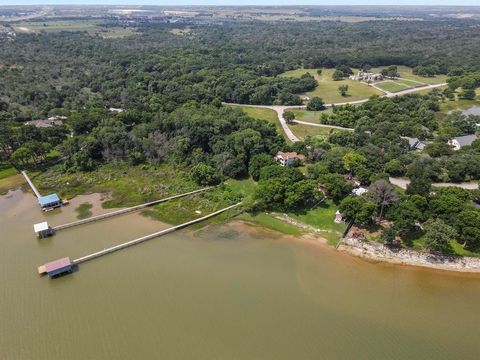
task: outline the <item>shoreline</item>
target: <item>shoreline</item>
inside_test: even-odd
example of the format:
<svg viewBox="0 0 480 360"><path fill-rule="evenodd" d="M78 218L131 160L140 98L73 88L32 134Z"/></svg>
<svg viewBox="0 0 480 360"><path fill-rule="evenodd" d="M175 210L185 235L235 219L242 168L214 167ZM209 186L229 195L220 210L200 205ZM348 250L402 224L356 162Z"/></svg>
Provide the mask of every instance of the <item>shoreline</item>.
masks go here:
<svg viewBox="0 0 480 360"><path fill-rule="evenodd" d="M436 255L409 249L400 249L397 251L393 251L386 247L382 244L369 241L364 241L352 238L347 238L342 241L337 250L370 262L379 263L386 263L394 265L406 266L460 273L480 274L480 258L472 257Z"/></svg>
<svg viewBox="0 0 480 360"><path fill-rule="evenodd" d="M232 227L241 227L243 231L252 232L264 232L281 234L282 239L289 241L295 241L312 244L333 249L339 252L347 254L371 263L380 263L421 268L434 270L447 271L451 273L476 274L480 274L480 257L452 256L435 255L428 253L410 249L400 249L397 251L393 251L379 243L351 238L347 238L343 239L337 249L329 244L329 240L321 236L323 231L317 230L310 226L301 226L297 223L292 225L304 231L303 235L294 235L283 233L276 229L272 229L254 221L241 219L235 217L226 220ZM75 206L83 202L90 202L93 206L93 212L97 214L111 211L113 209L103 209L101 205L102 201L102 194L98 193L77 196L71 199L71 205L70 212L75 213ZM153 220L166 224L166 222L158 219ZM207 227L217 222L206 224ZM139 213L143 217L150 218L140 213ZM9 193L1 196L9 196Z"/></svg>

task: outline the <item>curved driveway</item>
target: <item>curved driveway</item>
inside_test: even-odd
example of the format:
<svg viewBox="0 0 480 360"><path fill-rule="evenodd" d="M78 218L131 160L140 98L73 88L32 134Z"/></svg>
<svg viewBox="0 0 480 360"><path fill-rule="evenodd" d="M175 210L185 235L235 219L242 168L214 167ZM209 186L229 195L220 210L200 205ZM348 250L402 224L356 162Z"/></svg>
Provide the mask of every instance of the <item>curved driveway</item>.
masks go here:
<svg viewBox="0 0 480 360"><path fill-rule="evenodd" d="M265 105L256 105L232 103L224 103L224 105L238 106L260 108L264 108L273 110L277 113L278 119L288 139L293 142L301 141L290 129L286 121L283 116L283 111L290 109L305 109L306 105L298 106L287 106ZM419 87L408 89L394 93L388 92L379 88L379 90L386 94L380 97L392 97L399 96L424 90L431 89L447 85L447 83L442 83L438 84L431 84ZM352 131L355 129L338 127L338 126L320 124L294 120L294 122L305 125L321 127L326 127L339 129L348 131ZM337 106L350 104L351 105L364 103L368 101L367 99L338 103L325 104L325 107Z"/></svg>

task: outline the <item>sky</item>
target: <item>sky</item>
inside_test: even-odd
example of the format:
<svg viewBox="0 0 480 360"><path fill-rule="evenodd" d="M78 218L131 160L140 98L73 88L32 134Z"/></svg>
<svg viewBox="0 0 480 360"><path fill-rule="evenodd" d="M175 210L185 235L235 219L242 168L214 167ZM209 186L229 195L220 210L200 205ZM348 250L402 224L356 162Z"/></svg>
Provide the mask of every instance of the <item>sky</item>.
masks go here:
<svg viewBox="0 0 480 360"><path fill-rule="evenodd" d="M441 5L464 6L480 6L480 0L384 0L0 0L0 5L62 4L93 4L98 5L102 4L117 5L157 5L166 6L170 5L174 6L189 5L234 5L236 6L249 5L265 6L270 5L280 6L285 5Z"/></svg>

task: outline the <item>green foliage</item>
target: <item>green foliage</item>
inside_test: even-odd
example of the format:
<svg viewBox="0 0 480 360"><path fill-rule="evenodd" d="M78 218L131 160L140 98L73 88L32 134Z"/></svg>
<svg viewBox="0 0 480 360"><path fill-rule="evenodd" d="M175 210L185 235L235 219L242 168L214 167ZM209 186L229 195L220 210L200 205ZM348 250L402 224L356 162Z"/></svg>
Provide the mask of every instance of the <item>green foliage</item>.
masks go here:
<svg viewBox="0 0 480 360"><path fill-rule="evenodd" d="M221 177L217 170L211 166L204 163L199 163L192 168L191 173L192 178L197 184L202 185L218 185L221 181Z"/></svg>
<svg viewBox="0 0 480 360"><path fill-rule="evenodd" d="M440 219L430 219L424 224L425 234L425 245L428 249L445 254L449 254L453 252L451 241L456 239L457 235L455 229L450 226L446 224Z"/></svg>
<svg viewBox="0 0 480 360"><path fill-rule="evenodd" d="M295 114L291 111L286 110L286 111L283 112L283 116L285 120L288 124L291 124L295 118Z"/></svg>
<svg viewBox="0 0 480 360"><path fill-rule="evenodd" d="M369 226L373 224L373 218L376 211L376 207L373 203L366 201L366 199L362 197L358 197L348 196L341 201L339 207L340 212L347 218L354 221L354 223L364 226Z"/></svg>
<svg viewBox="0 0 480 360"><path fill-rule="evenodd" d="M382 70L381 73L384 77L395 78L399 77L398 69L397 66L392 65Z"/></svg>
<svg viewBox="0 0 480 360"><path fill-rule="evenodd" d="M312 97L305 108L309 111L320 111L325 109L325 106L323 100L319 97Z"/></svg>
<svg viewBox="0 0 480 360"><path fill-rule="evenodd" d="M469 210L464 210L458 214L456 224L455 222L455 227L459 235L459 239L464 242L467 247L471 249L478 250L480 247L480 211L476 210L468 209Z"/></svg>
<svg viewBox="0 0 480 360"><path fill-rule="evenodd" d="M258 181L260 177L260 172L262 168L271 165L275 165L275 162L270 154L258 154L253 156L249 164L249 173L252 178L256 181Z"/></svg>
<svg viewBox="0 0 480 360"><path fill-rule="evenodd" d="M349 86L345 84L346 85L342 85L338 87L338 92L339 90L340 95L344 97L347 96L347 91L348 93Z"/></svg>

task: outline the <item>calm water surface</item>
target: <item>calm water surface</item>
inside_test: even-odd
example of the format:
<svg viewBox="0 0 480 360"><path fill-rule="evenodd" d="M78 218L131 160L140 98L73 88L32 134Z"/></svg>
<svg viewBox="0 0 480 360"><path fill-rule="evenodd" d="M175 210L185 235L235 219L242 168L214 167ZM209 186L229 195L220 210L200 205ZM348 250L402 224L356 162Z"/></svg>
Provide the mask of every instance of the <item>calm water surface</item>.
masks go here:
<svg viewBox="0 0 480 360"><path fill-rule="evenodd" d="M55 237L38 241L32 231L32 224L46 218L53 225L76 219L72 206L46 215L39 210L32 195L18 191L0 198L0 359L222 359L478 359L480 348L480 277L441 273L425 270L366 263L310 242L293 241L270 232L254 229L237 222L207 227L198 231L185 230L82 264L77 273L54 280L38 277L36 267L46 261L65 256L74 258L160 229L164 224L132 214L59 232Z"/></svg>

